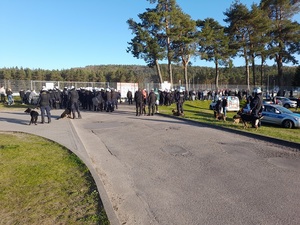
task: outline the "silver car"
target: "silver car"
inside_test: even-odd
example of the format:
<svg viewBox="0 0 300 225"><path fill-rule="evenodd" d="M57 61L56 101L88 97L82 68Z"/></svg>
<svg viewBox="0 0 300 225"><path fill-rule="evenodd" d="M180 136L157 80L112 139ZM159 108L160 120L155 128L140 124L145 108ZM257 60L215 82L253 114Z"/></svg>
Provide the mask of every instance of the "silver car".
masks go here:
<svg viewBox="0 0 300 225"><path fill-rule="evenodd" d="M300 114L294 113L290 110L282 106L274 104L264 104L264 108L262 113L263 117L261 121L264 123L268 123L272 124L279 125L285 128L300 128Z"/></svg>
<svg viewBox="0 0 300 225"><path fill-rule="evenodd" d="M282 104L282 106L284 106L286 108L296 108L297 102L289 99L289 98L278 96L274 97L277 99L275 100L280 100Z"/></svg>

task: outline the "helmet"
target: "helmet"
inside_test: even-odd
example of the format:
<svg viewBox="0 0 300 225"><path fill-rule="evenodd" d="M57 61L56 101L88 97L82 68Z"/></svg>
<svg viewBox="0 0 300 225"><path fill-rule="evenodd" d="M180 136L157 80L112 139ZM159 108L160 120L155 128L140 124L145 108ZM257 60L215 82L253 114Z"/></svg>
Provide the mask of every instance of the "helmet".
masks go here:
<svg viewBox="0 0 300 225"><path fill-rule="evenodd" d="M259 94L263 91L260 90L262 89L258 87L256 88L254 88L253 92Z"/></svg>

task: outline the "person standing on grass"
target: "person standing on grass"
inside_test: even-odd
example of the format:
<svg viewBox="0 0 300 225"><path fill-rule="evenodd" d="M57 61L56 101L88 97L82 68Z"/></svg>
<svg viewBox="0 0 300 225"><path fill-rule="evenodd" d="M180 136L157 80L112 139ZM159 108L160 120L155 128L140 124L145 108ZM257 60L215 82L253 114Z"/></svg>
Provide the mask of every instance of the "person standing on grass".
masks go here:
<svg viewBox="0 0 300 225"><path fill-rule="evenodd" d="M226 119L226 115L228 104L227 96L225 96L222 101L222 107L225 120Z"/></svg>
<svg viewBox="0 0 300 225"><path fill-rule="evenodd" d="M253 128L258 128L260 125L260 120L261 114L263 107L262 92L260 88L255 88L254 91L254 97L250 103L250 114L251 114L253 118L252 125Z"/></svg>
<svg viewBox="0 0 300 225"><path fill-rule="evenodd" d="M1 100L0 101L4 103L6 102L6 92L4 86L1 86L0 90Z"/></svg>
<svg viewBox="0 0 300 225"><path fill-rule="evenodd" d="M178 91L177 92L175 96L175 99L177 108L177 112L178 116L183 115L184 112L183 108L183 104L185 100L185 96L183 90L181 89Z"/></svg>
<svg viewBox="0 0 300 225"><path fill-rule="evenodd" d="M7 97L8 104L7 102L8 105L13 105L14 104L13 93L11 89L12 88L8 88L7 93L6 91Z"/></svg>
<svg viewBox="0 0 300 225"><path fill-rule="evenodd" d="M297 100L296 111L298 110L299 107L300 109L300 98L299 96Z"/></svg>

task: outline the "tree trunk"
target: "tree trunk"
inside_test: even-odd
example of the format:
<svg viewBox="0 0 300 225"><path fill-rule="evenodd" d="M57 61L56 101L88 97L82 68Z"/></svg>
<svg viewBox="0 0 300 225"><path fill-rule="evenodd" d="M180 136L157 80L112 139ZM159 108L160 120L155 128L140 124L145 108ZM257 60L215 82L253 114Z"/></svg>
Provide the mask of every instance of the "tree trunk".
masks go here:
<svg viewBox="0 0 300 225"><path fill-rule="evenodd" d="M278 83L280 94L279 92L280 96L283 96L283 90L284 92L283 88L284 84L283 79L283 69L282 56L278 55L279 56L276 56L277 67L278 73Z"/></svg>
<svg viewBox="0 0 300 225"><path fill-rule="evenodd" d="M252 67L253 81L253 85L256 86L256 77L255 62L255 58L253 53L251 57L252 63Z"/></svg>
<svg viewBox="0 0 300 225"><path fill-rule="evenodd" d="M168 54L167 52L168 56L168 70L171 86L172 88L173 86L173 77L172 73L171 54L170 42L170 38L168 36L167 40L168 50Z"/></svg>
<svg viewBox="0 0 300 225"><path fill-rule="evenodd" d="M260 84L262 88L263 84L264 70L264 58L262 54L261 56L261 63L260 67L261 77L261 84Z"/></svg>
<svg viewBox="0 0 300 225"><path fill-rule="evenodd" d="M190 90L190 88L188 80L188 65L190 58L189 54L188 56L184 57L184 56L181 57L183 66L184 68L184 76L186 84L186 90Z"/></svg>
<svg viewBox="0 0 300 225"><path fill-rule="evenodd" d="M247 54L246 48L244 48L244 52L245 64L246 72L245 70L246 74L246 82L248 91L250 91L250 75L249 66L249 62Z"/></svg>
<svg viewBox="0 0 300 225"><path fill-rule="evenodd" d="M215 64L215 81L216 91L218 94L219 90L219 84L218 86L219 75L218 62L216 59Z"/></svg>
<svg viewBox="0 0 300 225"><path fill-rule="evenodd" d="M162 76L159 63L158 60L155 60L155 64L157 72L157 73L159 77L160 84L164 83L163 82Z"/></svg>

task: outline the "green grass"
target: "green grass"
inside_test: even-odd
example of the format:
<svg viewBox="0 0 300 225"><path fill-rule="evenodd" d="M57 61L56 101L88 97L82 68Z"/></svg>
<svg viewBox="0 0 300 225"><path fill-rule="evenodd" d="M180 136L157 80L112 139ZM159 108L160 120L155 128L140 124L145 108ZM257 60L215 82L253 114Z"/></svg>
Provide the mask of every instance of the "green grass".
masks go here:
<svg viewBox="0 0 300 225"><path fill-rule="evenodd" d="M244 129L243 124L233 124L233 120L232 118L237 112L228 112L226 121L219 121L215 119L213 115L213 111L209 109L209 105L211 101L199 101L186 101L183 106L184 112L184 118L190 120L197 121L209 124L228 128L242 131L249 132L265 136L293 142L300 143L300 129L287 129L277 126L263 124L257 131L253 128ZM159 106L159 112L163 114L172 115L172 109L176 109L176 105L174 104L170 106ZM246 102L241 102L241 108L245 103ZM293 108L292 111L296 111Z"/></svg>
<svg viewBox="0 0 300 225"><path fill-rule="evenodd" d="M0 224L74 224L109 224L107 217L94 181L88 169L78 157L60 145L37 136L20 133L2 133L1 132L0 144Z"/></svg>
<svg viewBox="0 0 300 225"><path fill-rule="evenodd" d="M21 104L21 100L19 96L15 96L14 99L14 104L12 105L7 105L7 103L5 103L1 102L0 105L0 110L13 110L11 111L16 110L26 108L29 106L25 104Z"/></svg>

